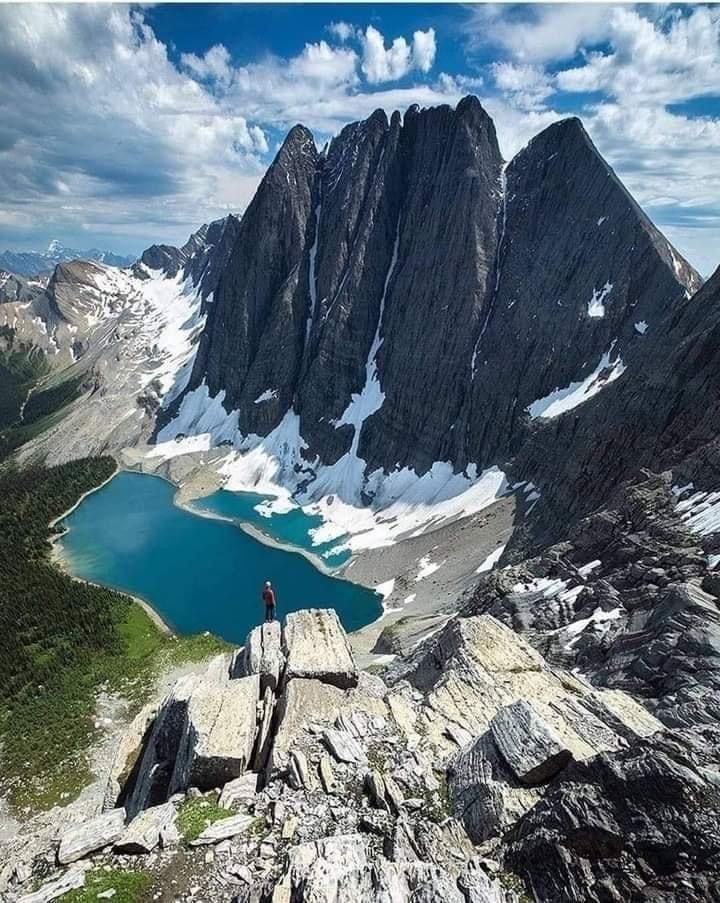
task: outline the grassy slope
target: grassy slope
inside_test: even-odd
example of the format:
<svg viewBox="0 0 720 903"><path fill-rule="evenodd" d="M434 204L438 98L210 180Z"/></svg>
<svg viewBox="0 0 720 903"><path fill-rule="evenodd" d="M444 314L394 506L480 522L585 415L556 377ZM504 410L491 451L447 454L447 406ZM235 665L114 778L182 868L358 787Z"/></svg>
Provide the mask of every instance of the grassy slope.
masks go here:
<svg viewBox="0 0 720 903"><path fill-rule="evenodd" d="M39 467L21 471L7 465L0 471L0 764L0 790L17 806L46 807L74 796L89 780L87 752L93 738L93 713L99 688L118 691L137 705L143 701L159 668L185 660L200 660L227 646L213 637L169 638L160 633L145 613L128 598L116 592L76 581L59 570L50 560L50 522L70 507L83 493L105 481L116 468L111 458L92 458L48 469Z"/></svg>

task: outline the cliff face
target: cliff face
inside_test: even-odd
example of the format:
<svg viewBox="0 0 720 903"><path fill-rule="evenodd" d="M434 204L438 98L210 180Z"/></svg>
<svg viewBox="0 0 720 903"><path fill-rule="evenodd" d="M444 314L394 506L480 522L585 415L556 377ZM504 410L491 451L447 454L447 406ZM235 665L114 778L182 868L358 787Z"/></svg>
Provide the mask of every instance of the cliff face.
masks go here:
<svg viewBox="0 0 720 903"><path fill-rule="evenodd" d="M635 361L657 342L659 328L700 284L699 277L655 229L596 150L579 121L573 118L547 128L504 168L492 122L475 97L467 97L455 108L411 109L388 120L383 111L345 128L324 153L317 152L310 132L299 126L291 131L242 220L219 277L187 391L221 395L225 411L237 413L238 437L269 434L289 412L296 415L307 461L331 465L343 457L366 475L379 468L387 472L407 466L422 474L438 461L449 461L457 471L507 462L546 424L615 383L636 382Z"/></svg>

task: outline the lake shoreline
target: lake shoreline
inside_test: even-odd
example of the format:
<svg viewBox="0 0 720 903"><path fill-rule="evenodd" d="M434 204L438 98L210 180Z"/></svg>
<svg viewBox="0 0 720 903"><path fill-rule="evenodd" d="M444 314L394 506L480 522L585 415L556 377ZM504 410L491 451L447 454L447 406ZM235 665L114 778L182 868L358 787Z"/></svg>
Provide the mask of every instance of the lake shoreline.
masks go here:
<svg viewBox="0 0 720 903"><path fill-rule="evenodd" d="M161 631L169 635L187 635L207 630L234 643L242 642L238 635L212 622L213 614L207 626L183 625L184 615L180 617L179 628L170 625L177 622L175 617L166 620L165 613L175 611L175 603L163 595L152 603L145 594L140 595L125 588L124 571L101 573L83 571L83 567L74 565L74 555L86 546L90 553L104 546L105 540L87 534L72 538L83 542L84 546L75 547L72 541L68 542L67 534L73 532L73 525L64 523L61 530L57 530L57 525L70 517L83 501L121 475L156 476L170 488L167 499L175 510L191 517L228 525L240 531L245 543L256 543L274 552L291 553L301 559L317 575L315 579L330 579L339 584L337 592L330 587L320 588L314 583L305 607L310 607L314 604L333 604L330 600L337 599L336 607L341 616L349 618L348 629L351 632L375 621L383 612L380 596L372 586L343 576L344 566L332 569L317 555L297 545L277 539L253 524L232 516L201 509L194 504L195 498L182 499L181 488L175 481L162 474L125 466L118 461L118 467L107 480L82 495L76 503L51 522L57 531L51 538L51 553L53 562L72 578L82 582L114 590L138 603ZM261 556L254 565L271 576L276 573L280 582L287 566L292 569L303 566L274 561L265 562ZM351 587L356 587L355 592L368 592L367 602L344 608L353 597ZM295 598L295 606L290 606L289 610L296 610L299 596L285 588L285 598ZM372 610L363 616L366 605ZM157 535L167 535L163 531Z"/></svg>
<svg viewBox="0 0 720 903"><path fill-rule="evenodd" d="M178 635L154 607L147 600L120 587L83 578L76 575L72 572L68 558L57 545L68 532L66 528L62 533L57 534L51 542L51 562L67 576L74 581L104 589L109 589L128 598L141 607L161 633L170 637Z"/></svg>

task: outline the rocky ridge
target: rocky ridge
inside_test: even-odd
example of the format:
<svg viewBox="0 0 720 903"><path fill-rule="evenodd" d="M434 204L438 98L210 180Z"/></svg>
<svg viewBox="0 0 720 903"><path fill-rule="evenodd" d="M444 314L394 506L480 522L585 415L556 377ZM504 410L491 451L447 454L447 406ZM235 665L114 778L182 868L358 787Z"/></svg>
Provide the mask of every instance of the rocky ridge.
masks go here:
<svg viewBox="0 0 720 903"><path fill-rule="evenodd" d="M565 900L625 899L629 887L644 900L663 887L670 870L697 891L717 877L718 833L690 826L700 796L707 824L720 813L720 799L709 754L696 744L680 753L682 741L622 691L594 689L582 679L551 666L521 638L488 614L456 618L383 677L357 670L333 610L305 610L289 616L284 623L257 627L236 656L213 659L202 676L181 678L166 698L142 711L119 747L108 778L105 811L64 832L50 849L39 849L25 838L6 850L1 889L8 900L35 903L57 899L64 890L82 885L90 868L146 869L174 899L233 900L237 902L368 900L507 903L521 899L523 883L538 900L556 900L560 879ZM673 823L657 817L658 797L642 793L643 780L672 788ZM194 806L214 815L188 835L187 816ZM621 850L609 826L624 819ZM651 856L646 833L653 829Z"/></svg>

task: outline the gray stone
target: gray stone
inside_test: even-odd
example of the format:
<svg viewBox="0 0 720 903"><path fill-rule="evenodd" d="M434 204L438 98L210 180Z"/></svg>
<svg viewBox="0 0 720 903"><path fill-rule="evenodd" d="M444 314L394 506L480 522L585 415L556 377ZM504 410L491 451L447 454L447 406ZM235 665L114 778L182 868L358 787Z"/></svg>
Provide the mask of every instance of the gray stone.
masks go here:
<svg viewBox="0 0 720 903"><path fill-rule="evenodd" d="M405 801L404 796L397 783L389 774L385 774L383 778L385 789L385 797L391 811L395 813L396 815L400 813Z"/></svg>
<svg viewBox="0 0 720 903"><path fill-rule="evenodd" d="M287 766L290 748L308 731L310 725L317 721L332 725L343 705L347 702L345 693L336 687L316 680L304 679L293 679L286 684L278 701L276 719L277 723L268 761L268 770L283 769Z"/></svg>
<svg viewBox="0 0 720 903"><path fill-rule="evenodd" d="M323 731L323 740L326 746L339 762L355 764L363 764L367 762L367 755L358 741L349 733L345 731L329 728Z"/></svg>
<svg viewBox="0 0 720 903"><path fill-rule="evenodd" d="M85 870L78 868L68 870L58 878L45 884L39 889L31 893L20 896L17 903L50 903L71 891L83 887L85 883Z"/></svg>
<svg viewBox="0 0 720 903"><path fill-rule="evenodd" d="M289 774L292 786L296 789L300 789L313 790L314 784L307 759L302 750L295 749L290 753Z"/></svg>
<svg viewBox="0 0 720 903"><path fill-rule="evenodd" d="M162 702L144 745L137 768L137 773L125 788L124 803L129 818L133 818L138 812L150 805L166 801L175 790L170 787L171 777L185 729L189 699L199 682L197 677L189 675L179 679Z"/></svg>
<svg viewBox="0 0 720 903"><path fill-rule="evenodd" d="M285 680L289 681L295 678L315 679L345 689L358 686L358 673L346 635L334 609L309 609L290 613L286 618L283 629L283 643L286 655Z"/></svg>
<svg viewBox="0 0 720 903"><path fill-rule="evenodd" d="M248 772L226 783L223 787L217 804L222 808L229 809L238 803L246 803L252 801L257 793L258 775L256 772Z"/></svg>
<svg viewBox="0 0 720 903"><path fill-rule="evenodd" d="M260 688L263 693L267 687L274 691L279 682L284 663L284 655L282 650L280 622L275 621L264 623L254 628L247 637L244 649L242 667L243 674L248 675L256 673L260 675Z"/></svg>
<svg viewBox="0 0 720 903"><path fill-rule="evenodd" d="M191 846L199 846L218 843L226 839L234 837L249 830L255 821L255 817L245 814L238 814L215 822L208 826L195 840L191 842Z"/></svg>
<svg viewBox="0 0 720 903"><path fill-rule="evenodd" d="M77 827L65 831L61 837L58 855L58 861L63 865L71 863L114 843L121 837L124 831L126 813L124 808L118 808L101 814Z"/></svg>
<svg viewBox="0 0 720 903"><path fill-rule="evenodd" d="M330 758L326 754L320 757L319 766L319 773L321 784L326 794L333 794L336 789L336 782Z"/></svg>
<svg viewBox="0 0 720 903"><path fill-rule="evenodd" d="M261 772L266 765L273 739L271 734L276 703L276 698L271 686L265 686L262 703L262 711L257 736L253 766L255 771Z"/></svg>
<svg viewBox="0 0 720 903"><path fill-rule="evenodd" d="M385 784L382 776L379 771L374 769L367 772L365 779L365 785L372 804L375 808L383 809L387 809Z"/></svg>
<svg viewBox="0 0 720 903"><path fill-rule="evenodd" d="M500 709L491 722L491 731L496 744L503 757L519 780L528 785L540 784L549 780L567 765L572 757L571 751L567 749L553 731L536 713L532 706L522 699Z"/></svg>
<svg viewBox="0 0 720 903"><path fill-rule="evenodd" d="M500 835L534 805L540 797L539 791L520 783L498 750L489 730L467 748L456 755L448 769L448 799L451 812L462 822L469 837L476 843L481 843Z"/></svg>
<svg viewBox="0 0 720 903"><path fill-rule="evenodd" d="M242 774L251 764L256 732L257 706L259 690L259 676L256 674L221 684L205 681L193 690L188 703L186 722L170 785L170 793L191 786L204 790L220 787Z"/></svg>
<svg viewBox="0 0 720 903"><path fill-rule="evenodd" d="M131 773L143 751L143 745L146 741L158 711L158 706L152 703L145 706L135 717L128 728L124 733L116 749L108 778L103 805L105 811L116 808L124 787Z"/></svg>
<svg viewBox="0 0 720 903"><path fill-rule="evenodd" d="M172 803L167 803L144 810L131 821L120 838L115 844L115 850L121 853L145 854L151 852L161 843L162 839L171 837L177 813Z"/></svg>

